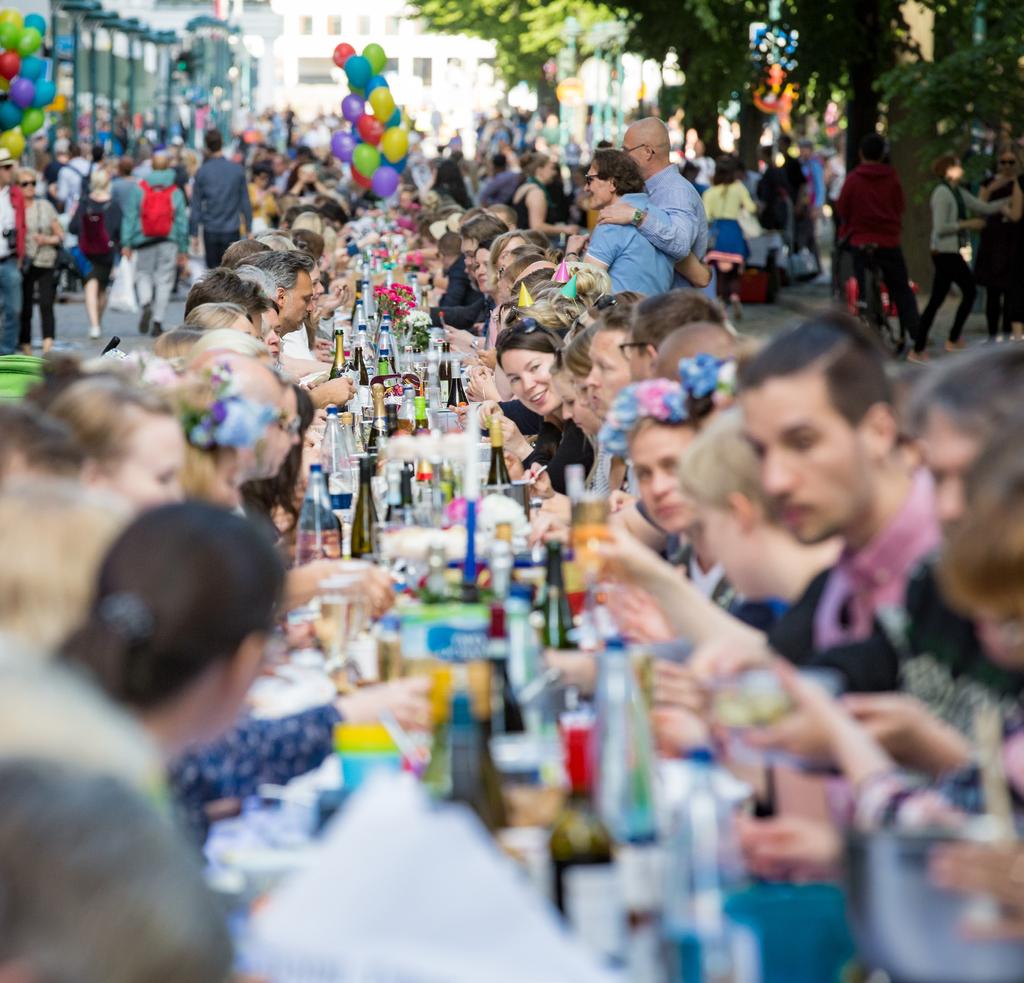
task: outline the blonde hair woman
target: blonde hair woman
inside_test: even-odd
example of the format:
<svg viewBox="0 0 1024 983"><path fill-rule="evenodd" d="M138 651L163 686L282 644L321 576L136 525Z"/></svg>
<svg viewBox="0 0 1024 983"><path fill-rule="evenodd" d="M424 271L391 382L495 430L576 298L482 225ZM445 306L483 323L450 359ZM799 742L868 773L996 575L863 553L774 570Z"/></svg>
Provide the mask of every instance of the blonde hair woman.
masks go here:
<svg viewBox="0 0 1024 983"><path fill-rule="evenodd" d="M226 302L212 302L198 305L190 311L185 320L184 325L206 331L221 329L234 330L258 340L262 340L243 308L237 304Z"/></svg>
<svg viewBox="0 0 1024 983"><path fill-rule="evenodd" d="M226 351L254 358L269 366L272 365L271 353L265 344L248 333L243 334L240 330L232 328L219 328L203 333L202 337L193 345L188 359L189 363L195 363L203 354L213 351Z"/></svg>
<svg viewBox="0 0 1024 983"><path fill-rule="evenodd" d="M79 237L79 246L91 265L85 283L85 304L90 323L89 338L96 339L100 337L102 316L104 311L115 260L120 251L120 239L122 216L121 208L111 195L109 173L97 167L91 174L89 195L81 200L69 226L69 232Z"/></svg>
<svg viewBox="0 0 1024 983"><path fill-rule="evenodd" d="M170 401L154 390L142 390L114 376L98 376L77 381L53 401L48 413L70 426L80 444L86 457L82 473L83 484L94 489L118 495L137 511L180 499L182 491L179 479L185 456L185 442Z"/></svg>
<svg viewBox="0 0 1024 983"><path fill-rule="evenodd" d="M84 490L78 484L53 481L12 485L0 496L0 552L5 558L0 567L0 634L47 655L83 621L91 601L96 572L104 555L130 516L117 500Z"/></svg>

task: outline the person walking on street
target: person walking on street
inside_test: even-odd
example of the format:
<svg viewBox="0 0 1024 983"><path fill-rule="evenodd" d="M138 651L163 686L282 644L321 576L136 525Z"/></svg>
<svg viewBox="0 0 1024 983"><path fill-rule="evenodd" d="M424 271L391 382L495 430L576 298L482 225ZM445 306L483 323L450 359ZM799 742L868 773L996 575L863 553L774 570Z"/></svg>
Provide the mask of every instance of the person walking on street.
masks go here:
<svg viewBox="0 0 1024 983"><path fill-rule="evenodd" d="M121 239L123 255L128 258L136 254L136 290L142 310L139 325L140 334L147 334L152 324L154 337L161 334L163 321L179 264L183 265L188 255L188 208L185 196L175 182L175 174L164 152L153 154L151 172L133 188L127 198L128 203L123 217Z"/></svg>
<svg viewBox="0 0 1024 983"><path fill-rule="evenodd" d="M1014 264L1019 226L1004 214L987 216L985 228L981 232L975 270L976 283L986 290L986 319L990 341L1002 341L1012 336L1012 297L1015 284L1024 271ZM979 198L985 202L1000 201L1010 202L1020 171L1019 154L1011 143L997 150L996 159L997 168L993 177L980 191Z"/></svg>
<svg viewBox="0 0 1024 983"><path fill-rule="evenodd" d="M193 244L193 252L198 253L198 234L202 226L207 268L219 267L224 252L229 245L240 238L242 224L248 232L252 225L252 212L244 168L223 156L223 138L218 130L210 130L205 134L206 159L194 179L190 227Z"/></svg>
<svg viewBox="0 0 1024 983"><path fill-rule="evenodd" d="M902 220L905 210L905 197L896 169L884 161L887 149L884 137L873 132L862 139L859 149L860 164L846 177L836 205L842 236L847 237L854 251L854 271L863 296L864 273L866 262L864 247L874 246L874 258L898 312L904 339L916 339L919 331L919 318L917 304L910 282L904 255L901 248Z"/></svg>
<svg viewBox="0 0 1024 983"><path fill-rule="evenodd" d="M985 218L968 216L970 211L981 217L1007 211L1006 201L983 202L960 186L964 170L958 156L945 153L934 162L933 172L940 182L933 191L930 200L932 223L931 250L934 273L933 285L929 302L921 317L913 351L908 357L910 361L921 362L929 359L926 351L929 331L936 315L954 282L961 291L961 298L945 348L950 352L964 349L967 345L961 338L962 330L973 306L976 293L974 276L961 251L969 248L969 232L984 229Z"/></svg>
<svg viewBox="0 0 1024 983"><path fill-rule="evenodd" d="M31 354L31 335L34 293L37 287L40 312L44 354L51 350L55 336L54 306L56 291L56 266L58 251L64 240L64 233L55 208L47 198L38 195L38 174L30 168L18 170L18 185L25 202L26 239L22 275L22 301L19 345L24 354Z"/></svg>
<svg viewBox="0 0 1024 983"><path fill-rule="evenodd" d="M0 300L2 319L0 339L0 355L14 354L19 331L22 301L22 278L19 261L24 257L26 236L24 199L20 187L13 184L15 172L15 161L6 149L0 147Z"/></svg>
<svg viewBox="0 0 1024 983"><path fill-rule="evenodd" d="M111 196L109 174L104 169L96 169L91 175L89 195L80 201L68 230L78 237L79 247L91 264L85 285L85 302L90 324L89 338L100 338L102 318L115 260L119 251L122 220L121 210Z"/></svg>

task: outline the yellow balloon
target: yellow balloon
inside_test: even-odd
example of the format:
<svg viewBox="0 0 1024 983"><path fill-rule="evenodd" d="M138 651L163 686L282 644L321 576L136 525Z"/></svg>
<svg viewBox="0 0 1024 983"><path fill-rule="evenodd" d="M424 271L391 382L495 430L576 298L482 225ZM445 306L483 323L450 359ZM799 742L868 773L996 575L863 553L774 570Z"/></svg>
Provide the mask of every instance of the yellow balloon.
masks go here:
<svg viewBox="0 0 1024 983"><path fill-rule="evenodd" d="M372 91L369 96L369 101L378 120L385 122L392 116L396 107L394 101L393 97L389 89L382 86Z"/></svg>
<svg viewBox="0 0 1024 983"><path fill-rule="evenodd" d="M381 140L380 148L384 157L392 163L396 163L406 156L408 149L408 132L399 125L386 130Z"/></svg>
<svg viewBox="0 0 1024 983"><path fill-rule="evenodd" d="M26 140L19 126L0 134L0 146L8 150L12 157L19 158L24 151Z"/></svg>
<svg viewBox="0 0 1024 983"><path fill-rule="evenodd" d="M22 14L17 10L13 8L8 8L0 12L0 24L11 23L20 29L24 23Z"/></svg>
<svg viewBox="0 0 1024 983"><path fill-rule="evenodd" d="M10 86L10 81L0 76L0 91L5 92L9 90Z"/></svg>

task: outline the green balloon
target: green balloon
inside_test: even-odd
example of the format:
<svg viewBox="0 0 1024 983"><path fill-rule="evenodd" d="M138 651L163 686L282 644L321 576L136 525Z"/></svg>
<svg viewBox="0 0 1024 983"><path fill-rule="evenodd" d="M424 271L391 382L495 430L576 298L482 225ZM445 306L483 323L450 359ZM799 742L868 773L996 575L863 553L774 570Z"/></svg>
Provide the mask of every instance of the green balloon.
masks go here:
<svg viewBox="0 0 1024 983"><path fill-rule="evenodd" d="M24 111L21 123L21 129L24 134L29 135L41 129L45 122L45 117L42 109L34 108L29 108Z"/></svg>
<svg viewBox="0 0 1024 983"><path fill-rule="evenodd" d="M365 177L371 177L380 165L381 159L378 149L370 144L362 143L354 149L352 162L354 167Z"/></svg>
<svg viewBox="0 0 1024 983"><path fill-rule="evenodd" d="M380 74L383 70L387 62L387 58L382 46L376 43L371 43L364 48L363 55L370 63L374 75Z"/></svg>
<svg viewBox="0 0 1024 983"><path fill-rule="evenodd" d="M16 50L19 42L22 36L22 29L20 25L8 21L0 24L0 47L9 50Z"/></svg>
<svg viewBox="0 0 1024 983"><path fill-rule="evenodd" d="M30 27L22 30L20 38L17 43L17 50L20 55L24 57L30 56L40 48L42 41L42 37L40 33L36 28Z"/></svg>

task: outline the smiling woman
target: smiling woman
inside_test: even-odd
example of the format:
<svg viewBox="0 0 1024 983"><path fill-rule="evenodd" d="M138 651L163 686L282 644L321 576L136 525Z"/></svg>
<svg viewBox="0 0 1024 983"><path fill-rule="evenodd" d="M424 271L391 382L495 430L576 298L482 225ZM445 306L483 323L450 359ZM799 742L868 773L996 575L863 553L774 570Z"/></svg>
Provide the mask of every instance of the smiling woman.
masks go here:
<svg viewBox="0 0 1024 983"><path fill-rule="evenodd" d="M562 493L565 487L564 470L567 464L580 462L588 472L593 464L593 450L582 431L571 421L564 420L562 414L562 400L552 381L552 369L563 342L557 333L540 325L533 318L525 318L508 328L497 338L496 351L498 364L507 376L512 393L530 410L542 416L544 421L532 449L518 433L506 438L506 457L515 456L509 467L514 479L533 464L546 464L554 491Z"/></svg>

